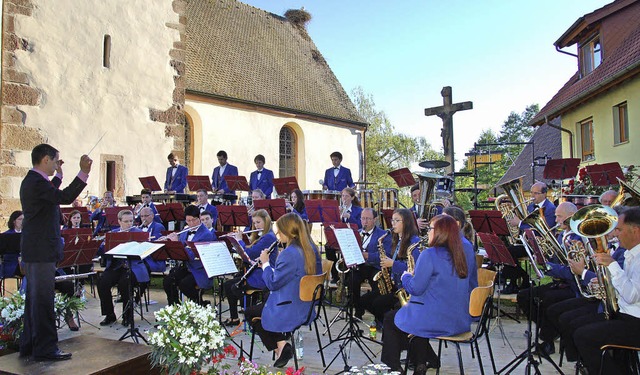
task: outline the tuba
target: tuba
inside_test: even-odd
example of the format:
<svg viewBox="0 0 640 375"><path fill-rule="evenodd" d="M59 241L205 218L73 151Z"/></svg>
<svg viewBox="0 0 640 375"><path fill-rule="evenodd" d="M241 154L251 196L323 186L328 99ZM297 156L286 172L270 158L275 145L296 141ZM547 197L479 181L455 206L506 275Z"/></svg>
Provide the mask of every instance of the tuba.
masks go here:
<svg viewBox="0 0 640 375"><path fill-rule="evenodd" d="M640 206L640 192L636 191L632 186L618 178L618 182L620 186L618 195L612 202L610 207L615 207L620 205L625 206ZM627 194L631 195L627 198Z"/></svg>
<svg viewBox="0 0 640 375"><path fill-rule="evenodd" d="M524 176L519 177L497 186L504 190L506 196L512 203L512 207L510 211L517 217L521 220L528 216L527 205L534 199L525 200L522 188L522 182ZM505 214L503 211L503 217Z"/></svg>
<svg viewBox="0 0 640 375"><path fill-rule="evenodd" d="M439 178L443 177L436 174L425 172L418 172L417 175L419 179L420 197L420 201L417 205L417 219L424 219L428 221L434 216L438 214L438 205L442 205L442 202L431 202L434 195L434 190ZM421 236L427 235L421 231Z"/></svg>
<svg viewBox="0 0 640 375"><path fill-rule="evenodd" d="M503 217L506 221L509 232L509 236L508 239L510 244L513 245L517 243L520 230L519 227L511 225L509 221L515 217L513 204L509 200L507 194L502 194L496 198L495 203L496 209L500 211Z"/></svg>
<svg viewBox="0 0 640 375"><path fill-rule="evenodd" d="M537 231L540 237L536 237L540 248L544 253L547 258L551 258L554 256L558 258L560 263L566 265L567 263L567 254L564 248L559 244L557 239L553 234L553 230L559 226L557 225L551 228L548 227L544 215L544 208L538 208L531 213L522 220L522 223L529 225Z"/></svg>
<svg viewBox="0 0 640 375"><path fill-rule="evenodd" d="M421 241L408 247L407 252L407 272L414 274L415 267L415 260L413 256L412 257L412 252L415 248L421 244ZM404 288L400 288L395 294L395 295L399 301L401 307L406 305L409 302L410 296Z"/></svg>
<svg viewBox="0 0 640 375"><path fill-rule="evenodd" d="M576 212L572 217L570 223L571 230L575 233L590 240L586 245L591 259L593 259L596 253L607 252L607 244L606 235L615 229L618 219L618 215L612 208L598 204L584 207ZM591 294L603 301L605 318L609 319L618 309L616 292L611 282L611 277L608 268L602 265L597 265L595 268L598 282L598 286L591 286Z"/></svg>

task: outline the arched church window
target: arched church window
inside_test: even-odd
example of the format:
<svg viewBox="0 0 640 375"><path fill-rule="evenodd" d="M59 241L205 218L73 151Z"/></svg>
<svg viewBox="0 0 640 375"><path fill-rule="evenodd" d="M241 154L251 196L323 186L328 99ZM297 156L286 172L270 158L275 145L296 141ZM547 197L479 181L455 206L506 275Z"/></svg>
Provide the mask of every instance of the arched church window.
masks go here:
<svg viewBox="0 0 640 375"><path fill-rule="evenodd" d="M295 132L289 127L285 126L281 128L279 136L279 178L285 177L296 176L296 167L297 163L296 154L296 141L297 141Z"/></svg>

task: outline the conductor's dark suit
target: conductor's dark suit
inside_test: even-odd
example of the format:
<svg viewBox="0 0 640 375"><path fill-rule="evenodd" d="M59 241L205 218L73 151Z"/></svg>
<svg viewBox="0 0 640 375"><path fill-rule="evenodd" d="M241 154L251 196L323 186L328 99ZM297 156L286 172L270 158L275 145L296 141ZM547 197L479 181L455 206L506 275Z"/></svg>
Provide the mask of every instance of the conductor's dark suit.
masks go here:
<svg viewBox="0 0 640 375"><path fill-rule="evenodd" d="M56 351L58 338L55 321L54 304L54 293L56 262L62 259L62 246L60 230L60 204L71 204L82 191L87 184L78 177L74 178L71 184L63 190L59 190L62 180L56 176L50 181L34 170L30 170L22 182L20 189L20 196L24 217L21 244L22 259L24 263L27 281L24 330L21 336L20 353L24 355L45 356Z"/></svg>

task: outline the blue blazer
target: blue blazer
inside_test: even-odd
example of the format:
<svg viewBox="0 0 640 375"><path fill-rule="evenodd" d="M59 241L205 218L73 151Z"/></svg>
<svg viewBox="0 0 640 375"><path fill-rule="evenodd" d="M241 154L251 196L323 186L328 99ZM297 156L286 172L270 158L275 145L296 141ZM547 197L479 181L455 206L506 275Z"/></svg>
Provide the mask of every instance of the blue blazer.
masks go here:
<svg viewBox="0 0 640 375"><path fill-rule="evenodd" d="M242 239L239 243L243 248L249 257L253 260L259 258L261 252L273 244L277 239L273 231L269 231L259 238L251 247L247 247ZM262 277L262 269L258 267L253 270L247 277L247 284L254 289L265 289L266 285ZM271 264L275 264L278 254L277 249L273 249L275 250L270 254L269 261Z"/></svg>
<svg viewBox="0 0 640 375"><path fill-rule="evenodd" d="M547 199L543 203L543 207L545 220L549 228L551 228L556 225L555 212L556 208L554 204ZM532 203L527 206L527 212L530 213L537 207ZM527 224L520 223L520 229L523 230L531 227Z"/></svg>
<svg viewBox="0 0 640 375"><path fill-rule="evenodd" d="M302 210L302 212L299 212L295 209L292 210L292 212L298 214L302 219L307 221L309 220L308 215L306 209L306 207L305 206Z"/></svg>
<svg viewBox="0 0 640 375"><path fill-rule="evenodd" d="M368 258L365 263L379 270L381 269L380 264L380 256L378 248L378 242L381 236L388 232L376 226L375 226L371 235L371 238L368 243L364 250L368 252ZM390 234L383 239L383 244L385 251L386 256L390 258L394 255L391 252L391 239L392 235Z"/></svg>
<svg viewBox="0 0 640 375"><path fill-rule="evenodd" d="M268 200L270 198L274 187L273 183L274 175L272 171L268 169L263 168L260 181L257 179L258 171L255 171L250 174L250 178L249 185L251 190L259 189L263 191Z"/></svg>
<svg viewBox="0 0 640 375"><path fill-rule="evenodd" d="M201 261L195 259L195 254L188 246L185 249L190 260L187 263L188 270L192 273L197 284L200 289L209 289L213 287L213 281L207 275ZM217 240L215 234L208 230L205 225L200 225L191 241L192 242L204 242ZM187 243L188 231L179 235L179 240L186 245Z"/></svg>
<svg viewBox="0 0 640 375"><path fill-rule="evenodd" d="M0 264L0 278L8 278L16 276L18 272L18 268L19 248L17 253L8 253L2 256L2 261ZM17 233L13 228L2 233L6 234Z"/></svg>
<svg viewBox="0 0 640 375"><path fill-rule="evenodd" d="M398 288L402 287L401 276L407 269L407 260L399 260L395 259L391 270L391 274L395 284ZM415 262L417 262L420 252L419 247L415 247L412 253ZM419 236L415 235L411 238L409 246L410 246L420 241ZM387 254L391 252L391 257L392 259L395 252L394 248L392 252L390 248ZM391 240L389 243L391 244Z"/></svg>
<svg viewBox="0 0 640 375"><path fill-rule="evenodd" d="M225 180L224 181L224 176L238 176L238 171L237 167L227 163L222 177L219 174L220 166L215 167L212 176L212 187L214 192L220 189L223 189L225 193L231 194L235 195L235 191L231 191L228 186Z"/></svg>
<svg viewBox="0 0 640 375"><path fill-rule="evenodd" d="M93 234L95 236L99 233L100 233L102 229L106 222L106 213L104 209L99 208L92 213L90 218L90 222L92 223L97 220L98 222L96 226L95 227Z"/></svg>
<svg viewBox="0 0 640 375"><path fill-rule="evenodd" d="M337 176L334 176L334 167L330 168L325 171L324 184L329 190L340 191L347 187L353 187L354 185L351 173L349 169L341 165Z"/></svg>
<svg viewBox="0 0 640 375"><path fill-rule="evenodd" d="M362 229L361 216L361 214L363 210L363 208L359 206L352 205L350 209L351 211L350 216L347 222L348 223L356 224L358 228L358 229Z"/></svg>
<svg viewBox="0 0 640 375"><path fill-rule="evenodd" d="M163 260L155 260L150 256L144 259L144 260L148 267L151 272L165 272L166 268L166 262ZM152 241L162 236L162 231L165 231L165 227L161 224L154 221L150 225L147 231L150 235L150 240Z"/></svg>
<svg viewBox="0 0 640 375"><path fill-rule="evenodd" d="M463 246L463 250L465 254L465 258L468 266L469 274L468 280L469 282L469 293L478 286L478 274L475 256L476 254L472 243L467 239L463 236L462 232L460 233L461 237Z"/></svg>
<svg viewBox="0 0 640 375"><path fill-rule="evenodd" d="M289 245L278 256L274 267L271 263L264 269L263 279L270 293L262 312L262 325L265 330L273 332L289 332L298 327L305 322L310 306L310 302L301 302L300 297L300 280L306 273L304 267L304 257L301 248L294 245ZM314 250L316 257L316 274L322 274L322 268L319 255L314 245Z"/></svg>
<svg viewBox="0 0 640 375"><path fill-rule="evenodd" d="M217 221L218 217L218 211L216 207L215 206L208 203L204 207L204 211L207 211L211 213L213 222L212 227L215 228L216 226Z"/></svg>
<svg viewBox="0 0 640 375"><path fill-rule="evenodd" d="M414 275L405 275L402 279L402 284L411 297L409 303L398 310L394 321L399 330L424 338L434 338L440 336L450 336L469 331L471 323L471 317L469 313L469 279L471 272L471 268L476 268L475 261L467 264L468 272L466 279L459 278L453 269L453 263L447 250L442 247L424 249L417 260Z"/></svg>
<svg viewBox="0 0 640 375"><path fill-rule="evenodd" d="M188 174L188 168L178 164L176 173L172 183L172 166L167 169L165 182L164 186L164 190L175 191L178 193L184 193L184 190L187 185L186 177Z"/></svg>
<svg viewBox="0 0 640 375"><path fill-rule="evenodd" d="M144 261L140 260L134 260L130 262L130 266L131 270L135 276L137 281L142 283L149 282L150 278L149 273L145 265ZM125 261L122 259L116 259L109 257L106 262L105 271L112 270L116 270L122 267ZM134 226L129 232L142 232L142 230ZM116 229L110 232L115 233L120 232L120 228ZM104 241L102 246L100 247L104 247Z"/></svg>

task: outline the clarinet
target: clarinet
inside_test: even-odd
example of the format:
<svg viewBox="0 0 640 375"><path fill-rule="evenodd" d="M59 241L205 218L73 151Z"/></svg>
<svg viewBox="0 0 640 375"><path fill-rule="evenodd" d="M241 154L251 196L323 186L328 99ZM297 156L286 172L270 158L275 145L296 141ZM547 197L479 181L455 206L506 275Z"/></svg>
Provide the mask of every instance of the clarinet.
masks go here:
<svg viewBox="0 0 640 375"><path fill-rule="evenodd" d="M240 288L242 284L246 281L248 277L255 268L261 265L260 259L258 258L245 273L235 285L236 287ZM279 241L274 241L269 247L266 252L270 255L277 246L279 243Z"/></svg>

